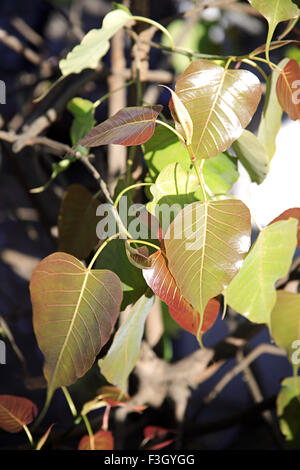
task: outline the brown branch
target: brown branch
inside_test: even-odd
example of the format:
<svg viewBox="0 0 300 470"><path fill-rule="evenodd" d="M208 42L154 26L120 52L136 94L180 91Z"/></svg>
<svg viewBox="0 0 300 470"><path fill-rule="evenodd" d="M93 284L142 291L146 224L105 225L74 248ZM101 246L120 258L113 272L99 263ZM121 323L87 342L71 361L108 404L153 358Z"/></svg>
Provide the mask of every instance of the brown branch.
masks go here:
<svg viewBox="0 0 300 470"><path fill-rule="evenodd" d="M29 61L35 65L41 65L43 58L40 56L38 54L28 47L23 45L21 41L16 37L11 35L6 31L4 29L0 28L0 41L1 41L8 47L17 53L21 54Z"/></svg>

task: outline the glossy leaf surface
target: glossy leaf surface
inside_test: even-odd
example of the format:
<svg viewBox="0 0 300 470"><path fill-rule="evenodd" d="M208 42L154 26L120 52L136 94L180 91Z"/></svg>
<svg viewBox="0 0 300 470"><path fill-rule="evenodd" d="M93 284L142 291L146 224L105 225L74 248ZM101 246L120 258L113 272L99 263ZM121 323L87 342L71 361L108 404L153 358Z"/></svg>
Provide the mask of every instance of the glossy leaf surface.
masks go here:
<svg viewBox="0 0 300 470"><path fill-rule="evenodd" d="M212 327L217 317L220 307L219 302L215 299L210 299L204 313L203 320L200 333L199 329L201 317L199 312L191 306L191 304L184 298L168 268L167 261L165 256L160 249L159 251L151 255L152 263L151 268L143 271L144 278L149 286L158 297L168 305L170 314L175 321L184 329L197 336L198 334L202 335L207 330Z"/></svg>
<svg viewBox="0 0 300 470"><path fill-rule="evenodd" d="M134 368L139 356L142 338L146 319L154 303L154 296L150 297L143 295L132 308L128 316L117 331L112 344L106 356L98 362L101 374L106 378L108 382L117 386L124 392L125 391L127 379Z"/></svg>
<svg viewBox="0 0 300 470"><path fill-rule="evenodd" d="M218 200L220 201L197 202L186 206L177 216L170 226L164 238L168 266L182 294L186 299L200 314L202 318L206 305L210 299L220 294L237 273L240 268L243 259L250 246L250 213L247 207L239 200Z"/></svg>
<svg viewBox="0 0 300 470"><path fill-rule="evenodd" d="M276 89L278 100L282 108L288 115L292 120L300 119L300 67L298 63L295 59L291 59L285 66L279 77L277 81Z"/></svg>
<svg viewBox="0 0 300 470"><path fill-rule="evenodd" d="M257 137L251 132L244 130L240 138L231 145L236 154L238 158L241 162L247 171L250 177L252 182L255 182L259 184L263 182L268 172L268 167L269 159L266 151L263 145Z"/></svg>
<svg viewBox="0 0 300 470"><path fill-rule="evenodd" d="M280 220L287 220L290 218L294 218L298 220L298 224L297 241L297 246L300 247L300 208L299 208L295 207L297 208L292 208L288 209L281 214L272 221L269 225L276 222Z"/></svg>
<svg viewBox="0 0 300 470"><path fill-rule="evenodd" d="M30 289L33 308L33 320L35 332L39 346L45 357L44 373L48 384L48 397L59 387L70 385L87 372L92 365L97 355L109 338L119 314L122 295L120 280L113 272L106 270L86 269L80 261L70 255L57 252L42 260L36 268L31 278Z"/></svg>
<svg viewBox="0 0 300 470"><path fill-rule="evenodd" d="M171 94L171 98L169 102L169 108L174 121L176 122L176 127L180 129L180 133L184 139L187 145L190 145L192 140L193 134L193 122L189 113L182 101L174 91L168 87L164 87L169 90Z"/></svg>
<svg viewBox="0 0 300 470"><path fill-rule="evenodd" d="M21 431L24 425L30 424L34 420L37 415L38 411L36 406L30 399L15 396L7 395L0 395L0 429L12 433L17 433Z"/></svg>
<svg viewBox="0 0 300 470"><path fill-rule="evenodd" d="M89 435L83 436L79 443L78 450L114 450L114 439L112 434L110 431L100 430L94 434L92 439Z"/></svg>
<svg viewBox="0 0 300 470"><path fill-rule="evenodd" d="M249 71L225 69L207 60L198 60L193 62L180 76L177 81L175 91L187 109L193 122L194 131L191 147L194 154L197 159L213 157L228 149L233 142L240 137L244 128L249 124L259 103L261 95L261 86L257 77Z"/></svg>
<svg viewBox="0 0 300 470"><path fill-rule="evenodd" d="M248 254L240 271L230 284L227 290L227 301L229 305L239 313L253 322L270 324L270 315L276 301L276 291L274 285L276 281L286 275L290 266L296 246L297 221L293 219L286 221L280 221L265 228L261 231L255 243Z"/></svg>
<svg viewBox="0 0 300 470"><path fill-rule="evenodd" d="M152 137L155 129L155 122L162 108L159 104L155 106L131 107L122 109L113 116L92 129L79 143L84 146L89 147L111 144L117 144L127 146L139 145L145 142Z"/></svg>
<svg viewBox="0 0 300 470"><path fill-rule="evenodd" d="M83 186L78 184L72 184L67 190L64 195L60 209L58 219L59 247L59 251L64 251L80 259L86 259L87 257L99 241L96 232L96 227L99 217L96 217L96 211L99 204L99 201L93 197L91 193Z"/></svg>

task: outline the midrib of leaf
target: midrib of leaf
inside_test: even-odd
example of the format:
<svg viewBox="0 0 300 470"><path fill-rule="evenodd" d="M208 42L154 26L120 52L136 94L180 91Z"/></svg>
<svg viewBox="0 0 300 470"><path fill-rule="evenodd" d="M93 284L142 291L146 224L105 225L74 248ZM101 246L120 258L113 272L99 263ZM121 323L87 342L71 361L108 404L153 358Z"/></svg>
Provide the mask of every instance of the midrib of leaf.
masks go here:
<svg viewBox="0 0 300 470"><path fill-rule="evenodd" d="M201 306L201 314L198 332L198 334L201 330L203 319L204 308L203 307L203 296L202 291L203 291L202 287L203 271L204 264L205 250L206 243L207 229L208 209L208 202L204 200L204 234L203 238L202 255L200 271L200 284L199 295L199 299Z"/></svg>
<svg viewBox="0 0 300 470"><path fill-rule="evenodd" d="M15 415L7 408L4 406L0 404L0 406L9 416L23 427L24 425L24 423Z"/></svg>

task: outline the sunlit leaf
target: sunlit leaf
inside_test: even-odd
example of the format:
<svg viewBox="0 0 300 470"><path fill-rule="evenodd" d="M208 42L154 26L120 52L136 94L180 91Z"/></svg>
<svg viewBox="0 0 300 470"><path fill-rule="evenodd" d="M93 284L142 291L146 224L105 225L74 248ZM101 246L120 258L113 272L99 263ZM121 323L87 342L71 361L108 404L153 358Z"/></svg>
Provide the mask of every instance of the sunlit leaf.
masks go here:
<svg viewBox="0 0 300 470"><path fill-rule="evenodd" d="M287 448L299 449L300 443L300 377L287 377L281 383L281 389L277 399L277 412L279 419L281 432L285 437L288 444Z"/></svg>
<svg viewBox="0 0 300 470"><path fill-rule="evenodd" d="M96 217L96 211L99 204L99 201L93 197L91 193L83 186L78 184L70 185L64 195L61 205L58 218L59 247L59 251L64 251L80 259L86 259L87 257L99 241L96 232L96 227L99 217Z"/></svg>
<svg viewBox="0 0 300 470"><path fill-rule="evenodd" d="M297 222L294 218L289 220L277 222L263 229L260 233L254 245L246 258L240 271L230 284L227 290L227 301L229 305L239 313L253 322L270 324L270 315L276 301L276 291L274 285L276 281L286 275L290 266L296 246Z"/></svg>
<svg viewBox="0 0 300 470"><path fill-rule="evenodd" d="M295 59L291 59L285 66L282 72L281 72L277 81L276 89L277 95L278 100L282 108L288 115L292 120L300 119L300 67L298 63Z"/></svg>
<svg viewBox="0 0 300 470"><path fill-rule="evenodd" d="M131 15L126 11L118 9L108 13L103 20L102 27L98 29L92 29L85 35L80 44L74 47L71 52L67 55L66 59L62 59L59 64L63 77L72 73L78 73L87 68L95 69L98 65L100 60L107 52L109 48L109 40L114 34L131 20Z"/></svg>
<svg viewBox="0 0 300 470"><path fill-rule="evenodd" d="M38 412L36 405L29 399L15 396L5 395L0 395L0 428L8 432L13 433L17 433L22 430L24 425L30 424L35 418Z"/></svg>
<svg viewBox="0 0 300 470"><path fill-rule="evenodd" d="M282 109L278 101L276 91L276 86L279 74L278 69L273 70L266 83L266 91L265 100L257 135L258 138L262 143L265 148L269 158L269 163L274 156L276 149L276 138L281 126L282 114L283 114ZM283 68L287 62L287 59L283 59L278 65L278 67Z"/></svg>
<svg viewBox="0 0 300 470"><path fill-rule="evenodd" d="M100 373L106 378L108 382L115 385L120 388L123 393L125 391L127 379L134 368L139 356L141 344L146 318L154 303L154 296L148 297L143 295L135 304L125 320L115 334L113 342L107 354L104 358L99 360Z"/></svg>
<svg viewBox="0 0 300 470"><path fill-rule="evenodd" d="M94 434L92 439L89 435L83 436L79 443L78 450L86 451L89 450L114 450L114 439L112 434L110 431L100 430Z"/></svg>
<svg viewBox="0 0 300 470"><path fill-rule="evenodd" d="M131 107L122 109L113 116L92 129L78 144L89 147L92 147L109 144L117 144L127 146L139 145L150 139L154 132L155 128L155 122L162 108L159 104L155 106Z"/></svg>
<svg viewBox="0 0 300 470"><path fill-rule="evenodd" d="M177 127L180 127L180 133L188 146L191 144L193 133L193 122L190 115L182 101L174 91L168 87L164 87L169 90L171 94L171 98L169 103L169 107L173 118L177 125Z"/></svg>
<svg viewBox="0 0 300 470"><path fill-rule="evenodd" d="M297 370L300 365L300 294L293 293L285 291L278 291L276 303L272 311L271 316L270 330L273 337L278 346L279 346L285 350L291 363Z"/></svg>
<svg viewBox="0 0 300 470"><path fill-rule="evenodd" d="M249 210L240 200L231 200L208 201L203 203L199 202L193 203L185 207L177 216L170 226L164 238L168 267L176 282L181 293L194 308L199 311L202 319L205 308L210 299L220 294L238 272L241 266L243 259L249 248L251 227Z"/></svg>
<svg viewBox="0 0 300 470"><path fill-rule="evenodd" d="M257 137L251 132L244 130L240 138L232 144L232 148L248 173L252 181L261 184L264 180L268 172L268 167L269 159L265 149L263 145Z"/></svg>
<svg viewBox="0 0 300 470"><path fill-rule="evenodd" d="M225 69L210 61L204 60L196 60L180 76L176 83L175 91L187 109L193 122L194 132L191 146L194 154L197 159L213 157L228 149L234 140L239 138L243 130L250 122L259 103L261 95L261 86L257 77L251 72L244 70Z"/></svg>
<svg viewBox="0 0 300 470"><path fill-rule="evenodd" d="M168 268L167 261L165 256L160 249L159 251L151 255L152 263L151 268L143 271L144 278L146 279L147 283L156 295L168 305L170 314L175 321L184 329L195 335L201 335L213 325L217 317L220 307L219 302L215 299L210 299L205 309L201 327L201 331L199 331L201 316L199 312L191 306L191 304L184 298Z"/></svg>
<svg viewBox="0 0 300 470"><path fill-rule="evenodd" d="M33 308L33 324L39 346L45 357L44 373L48 384L48 401L56 388L73 384L78 378L83 376L93 364L97 355L109 338L119 314L122 297L122 293L120 281L116 274L110 271L85 268L81 262L69 254L57 252L47 257L39 263L32 276L30 284L30 289Z"/></svg>
<svg viewBox="0 0 300 470"><path fill-rule="evenodd" d="M289 218L293 218L298 219L298 227L297 242L297 246L300 247L300 208L291 208L285 211L273 220L269 225L280 220L288 220Z"/></svg>

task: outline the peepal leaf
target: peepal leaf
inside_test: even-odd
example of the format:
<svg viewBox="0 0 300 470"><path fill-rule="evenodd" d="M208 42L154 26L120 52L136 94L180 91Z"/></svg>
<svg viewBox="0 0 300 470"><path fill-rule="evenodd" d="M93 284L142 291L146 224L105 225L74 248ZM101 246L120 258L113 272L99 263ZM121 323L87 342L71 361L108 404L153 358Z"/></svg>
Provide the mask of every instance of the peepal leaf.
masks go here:
<svg viewBox="0 0 300 470"><path fill-rule="evenodd" d="M30 424L35 418L38 412L36 405L29 399L15 396L5 395L0 395L0 429L12 433L17 433L22 430L24 425Z"/></svg>
<svg viewBox="0 0 300 470"><path fill-rule="evenodd" d="M250 123L261 97L261 86L257 77L249 71L227 69L206 60L196 60L181 74L176 83L175 91L179 98L185 106L193 122L193 136L191 146L192 152L197 159L213 157L228 149L232 143L239 138L243 130Z"/></svg>
<svg viewBox="0 0 300 470"><path fill-rule="evenodd" d="M237 273L240 268L242 261L250 246L250 234L251 230L250 213L247 207L240 200L221 200L217 201L195 202L185 207L177 216L170 226L164 238L168 267L176 282L181 293L185 298L200 314L202 319L207 304L210 299L220 294Z"/></svg>
<svg viewBox="0 0 300 470"><path fill-rule="evenodd" d="M300 441L300 377L287 377L281 383L281 389L277 399L277 414L279 418L281 431L288 443L287 449L299 449Z"/></svg>
<svg viewBox="0 0 300 470"><path fill-rule="evenodd" d="M263 182L268 172L268 167L269 159L265 149L263 145L257 137L251 132L244 130L240 138L231 145L241 163L247 171L252 181L259 184Z"/></svg>
<svg viewBox="0 0 300 470"><path fill-rule="evenodd" d="M98 361L101 374L112 384L120 388L122 392L125 392L126 382L130 374L134 368L139 356L142 338L144 331L144 327L146 319L154 303L154 296L148 297L144 294L135 304L125 320L116 333L112 344L106 356Z"/></svg>
<svg viewBox="0 0 300 470"><path fill-rule="evenodd" d="M298 225L297 242L297 246L300 247L300 208L290 208L285 211L277 217L271 222L268 224L270 225L280 220L287 220L290 218L298 219Z"/></svg>
<svg viewBox="0 0 300 470"><path fill-rule="evenodd" d="M277 345L285 350L292 365L294 365L296 371L299 367L300 331L300 294L298 294L286 291L278 291L276 303L272 311L270 327L271 333Z"/></svg>
<svg viewBox="0 0 300 470"><path fill-rule="evenodd" d="M80 259L86 259L87 257L99 241L96 232L96 226L99 219L96 215L96 211L99 203L84 186L77 184L72 184L67 190L63 198L59 213L58 220L59 246L59 251L67 252Z"/></svg>
<svg viewBox="0 0 300 470"><path fill-rule="evenodd" d="M169 104L169 108L172 116L177 125L180 129L180 133L187 145L191 144L193 133L193 122L184 104L173 90L168 87L164 87L169 90L171 94L171 98Z"/></svg>
<svg viewBox="0 0 300 470"><path fill-rule="evenodd" d="M170 314L175 321L183 328L196 336L201 335L213 325L217 317L220 306L219 302L215 299L210 299L204 312L203 321L199 332L201 318L200 313L191 306L182 295L175 281L168 268L166 257L161 250L151 255L152 264L151 268L143 271L144 278L149 286L157 296L168 305Z"/></svg>
<svg viewBox="0 0 300 470"><path fill-rule="evenodd" d="M78 450L114 450L114 439L112 434L110 431L100 430L91 437L88 435L83 436L79 443Z"/></svg>
<svg viewBox="0 0 300 470"><path fill-rule="evenodd" d="M107 52L109 48L109 40L114 34L131 20L131 15L126 11L118 9L110 12L103 18L102 28L90 30L84 37L79 45L75 46L65 59L63 59L58 63L63 76L66 76L73 73L78 73L87 68L95 69L98 65L99 61Z"/></svg>
<svg viewBox="0 0 300 470"><path fill-rule="evenodd" d="M297 222L294 218L289 220L277 222L263 229L260 233L255 243L248 254L240 271L230 284L227 290L227 303L240 314L244 316L253 322L270 324L270 315L276 301L276 291L274 285L276 281L286 275L290 266L296 246Z"/></svg>
<svg viewBox="0 0 300 470"><path fill-rule="evenodd" d="M89 147L111 144L117 144L127 146L139 145L145 142L152 137L155 129L155 122L162 108L161 104L156 106L132 107L124 108L117 112L116 114L92 129L78 144Z"/></svg>
<svg viewBox="0 0 300 470"><path fill-rule="evenodd" d="M281 107L288 115L290 119L295 120L300 119L300 67L298 63L295 59L291 59L285 66L283 70L280 74L277 83L276 87L277 97Z"/></svg>
<svg viewBox="0 0 300 470"><path fill-rule="evenodd" d="M31 297L33 306L33 322L38 344L45 357L44 375L48 383L48 401L56 388L73 384L76 380L84 375L92 366L97 355L108 340L118 317L122 298L122 294L120 281L116 274L110 271L85 268L81 262L69 254L57 252L47 257L39 263L32 276L30 286Z"/></svg>

